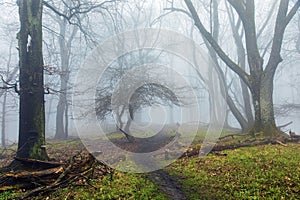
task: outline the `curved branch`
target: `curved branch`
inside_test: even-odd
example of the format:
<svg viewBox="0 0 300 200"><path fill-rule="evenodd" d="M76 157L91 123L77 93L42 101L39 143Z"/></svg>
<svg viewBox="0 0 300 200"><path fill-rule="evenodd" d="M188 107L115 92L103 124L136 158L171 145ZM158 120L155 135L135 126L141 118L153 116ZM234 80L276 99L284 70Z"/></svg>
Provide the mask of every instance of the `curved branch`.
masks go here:
<svg viewBox="0 0 300 200"><path fill-rule="evenodd" d="M246 18L245 14L246 10L246 5L245 1L237 0L228 0L228 1L234 8L240 17L241 19L245 19Z"/></svg>
<svg viewBox="0 0 300 200"><path fill-rule="evenodd" d="M176 8L166 8L163 10L169 10L175 12L173 11L180 12L181 12L185 14L191 18L192 18L192 15L185 10L184 9Z"/></svg>
<svg viewBox="0 0 300 200"><path fill-rule="evenodd" d="M248 74L243 70L241 69L239 65L238 65L229 58L222 49L219 45L213 38L211 34L206 30L199 17L191 1L189 0L185 0L185 2L191 14L194 21L195 25L204 37L210 44L214 49L220 58L226 63L228 67L236 73L245 83L250 89L251 87L251 85L249 79L249 74Z"/></svg>
<svg viewBox="0 0 300 200"><path fill-rule="evenodd" d="M297 0L297 1L292 8L286 17L285 22L286 25L289 23L294 16L298 10L300 6L300 0Z"/></svg>
<svg viewBox="0 0 300 200"><path fill-rule="evenodd" d="M287 15L289 1L281 0L280 3L276 20L272 46L269 60L265 70L268 73L274 74L276 70L278 65L282 60L280 53L281 51L283 38L285 30L288 24L292 18L296 13L300 5L300 0L297 0L293 7Z"/></svg>

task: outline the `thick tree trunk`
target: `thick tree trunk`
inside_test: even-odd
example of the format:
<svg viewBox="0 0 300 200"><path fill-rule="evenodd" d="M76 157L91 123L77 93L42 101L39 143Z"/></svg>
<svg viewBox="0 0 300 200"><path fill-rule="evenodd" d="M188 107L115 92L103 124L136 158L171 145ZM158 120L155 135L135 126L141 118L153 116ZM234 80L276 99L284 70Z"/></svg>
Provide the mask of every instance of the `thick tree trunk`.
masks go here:
<svg viewBox="0 0 300 200"><path fill-rule="evenodd" d="M277 136L279 131L277 130L274 116L273 97L273 77L269 75L264 75L263 82L261 85L261 90L260 88L261 94L260 98L261 110L261 120L263 127L262 125L263 130L262 131L266 134L264 135L273 136Z"/></svg>
<svg viewBox="0 0 300 200"><path fill-rule="evenodd" d="M44 145L45 145L45 119L44 96L43 62L42 47L42 0L19 0L19 11L21 26L19 34L18 32L19 47L20 83L20 108L19 131L19 139L17 157L37 159L44 160L48 159Z"/></svg>
<svg viewBox="0 0 300 200"><path fill-rule="evenodd" d="M273 97L273 75L267 73L263 73L262 77L262 81L257 81L262 83L255 86L257 87L253 87L253 100L254 104L255 118L253 126L251 130L249 131L252 133L260 133L264 136L269 137L273 137L282 136L282 133L277 129L274 116Z"/></svg>

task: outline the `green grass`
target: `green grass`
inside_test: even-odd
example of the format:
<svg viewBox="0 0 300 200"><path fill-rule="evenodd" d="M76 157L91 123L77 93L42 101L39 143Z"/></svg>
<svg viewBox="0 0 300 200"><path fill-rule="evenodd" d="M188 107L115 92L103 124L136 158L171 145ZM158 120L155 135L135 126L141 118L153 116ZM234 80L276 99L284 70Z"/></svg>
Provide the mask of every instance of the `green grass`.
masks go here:
<svg viewBox="0 0 300 200"><path fill-rule="evenodd" d="M106 176L103 178L94 180L90 183L95 187L88 186L84 186L78 187L74 186L70 186L67 188L61 189L53 193L48 197L51 199L58 199L56 200L65 199L80 200L112 199L167 199L159 190L156 186L142 175L132 174L116 173L113 177L112 181L110 180L110 176Z"/></svg>
<svg viewBox="0 0 300 200"><path fill-rule="evenodd" d="M263 146L242 148L234 150L228 150L221 152L227 154L227 156L223 156L209 155L202 159L196 158L192 158L179 160L166 169L171 173L181 177L180 181L183 185L185 191L190 199L300 199L300 144L289 144L288 147L277 145L267 145Z"/></svg>
<svg viewBox="0 0 300 200"><path fill-rule="evenodd" d="M287 148L281 145L268 145L252 147L248 147L232 150L221 151L228 156L219 156L211 154L203 158L186 158L178 160L166 169L170 174L181 178L178 180L183 186L184 191L190 199L296 199L300 199L300 144L288 144ZM30 199L58 199L56 200L73 199L77 200L84 199L90 200L97 199L167 199L157 186L147 178L147 175L116 172L111 182L110 176L105 176L91 181L91 184L83 183L75 183L70 185L66 188L61 188L43 196L39 196ZM48 149L52 157L58 157L63 152L69 155L68 151L73 153L82 147L80 141L76 140L75 141L59 142L49 142ZM21 195L24 195L24 191L18 190L12 190L0 193L0 200L15 198ZM201 141L204 136L204 132L200 132L195 139ZM235 137L233 140L229 138L226 142L239 141L241 137ZM232 132L224 131L221 135L232 134ZM196 146L197 142L193 144Z"/></svg>
<svg viewBox="0 0 300 200"><path fill-rule="evenodd" d="M73 200L113 199L154 199L161 200L167 199L157 186L146 177L146 175L115 172L112 181L110 175L107 175L90 181L90 183L73 183L65 188L60 188L48 194L42 195L44 196L30 197L30 199L37 200L37 199L66 200L68 199ZM47 142L48 152L51 158L57 158L65 160L69 160L70 156L74 155L84 147L79 140L73 140L64 142L58 141L51 141ZM26 191L19 189L11 190L0 192L0 200L12 199L21 196L25 195ZM7 151L7 155L13 154L13 151ZM14 149L16 147L10 147Z"/></svg>
<svg viewBox="0 0 300 200"><path fill-rule="evenodd" d="M0 191L0 200L6 200L15 198L19 197L19 194L14 192L15 191L5 191L1 193Z"/></svg>
<svg viewBox="0 0 300 200"><path fill-rule="evenodd" d="M164 194L162 194L157 186L153 183L147 179L145 175L138 174L120 173L116 172L113 177L113 180L111 180L110 176L105 176L91 181L89 184L85 183L81 183L81 186L77 183L72 184L65 188L58 189L48 194L45 194L42 196L31 197L30 199L35 200L45 199L58 200L97 200L101 199L105 200L114 199L146 199L144 200L151 199L163 200L167 199ZM15 191L7 191L0 194L0 200L10 199L16 197L21 196L25 194L19 190Z"/></svg>

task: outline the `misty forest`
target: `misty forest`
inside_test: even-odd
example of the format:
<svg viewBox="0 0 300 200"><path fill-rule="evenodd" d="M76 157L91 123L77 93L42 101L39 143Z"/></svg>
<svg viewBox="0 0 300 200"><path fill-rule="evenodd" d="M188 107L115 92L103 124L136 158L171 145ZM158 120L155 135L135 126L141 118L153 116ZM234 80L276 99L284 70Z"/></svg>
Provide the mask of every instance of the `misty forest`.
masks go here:
<svg viewBox="0 0 300 200"><path fill-rule="evenodd" d="M1 125L0 164L0 200L13 199L174 199L300 199L300 4L300 0L80 0L0 0L0 34L0 121Z"/></svg>

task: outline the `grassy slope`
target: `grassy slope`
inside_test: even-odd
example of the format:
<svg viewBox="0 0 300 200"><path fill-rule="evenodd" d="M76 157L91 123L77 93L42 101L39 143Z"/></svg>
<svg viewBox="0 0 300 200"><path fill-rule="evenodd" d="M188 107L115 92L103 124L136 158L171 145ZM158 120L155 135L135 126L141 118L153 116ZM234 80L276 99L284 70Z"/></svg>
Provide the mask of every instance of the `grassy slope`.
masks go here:
<svg viewBox="0 0 300 200"><path fill-rule="evenodd" d="M28 198L34 200L37 199L66 200L68 199L73 200L114 199L152 199L163 200L167 198L165 196L156 185L146 178L146 175L115 172L112 181L110 175L109 175L92 180L90 183L75 183L65 188L58 189L48 194L42 196ZM68 141L62 142L52 141L47 144L48 153L51 158L58 158L64 160L69 160L71 156L76 154L84 148L79 140L72 141ZM0 167L7 165L11 162L15 152L16 147L14 146L4 150L0 150L1 155L5 156L5 159L0 159ZM22 190L11 190L0 193L0 200L10 199L24 195L28 191Z"/></svg>
<svg viewBox="0 0 300 200"><path fill-rule="evenodd" d="M300 144L288 144L287 147L276 145L267 145L263 146L242 148L234 150L228 150L221 152L227 154L227 156L222 156L210 155L202 159L196 158L183 159L178 161L167 168L170 173L181 177L181 182L187 195L192 199L300 199Z"/></svg>
<svg viewBox="0 0 300 200"><path fill-rule="evenodd" d="M263 146L242 148L234 150L228 150L221 152L227 154L227 156L218 156L211 154L202 159L196 158L187 158L179 160L165 169L171 173L181 177L180 184L181 182L186 193L191 199L296 199L300 199L300 144L288 144L287 148L280 145L267 145ZM114 176L114 180L112 182L109 176L93 180L90 185L84 186L73 185L63 189L59 189L42 197L36 197L35 199L66 199L86 199L90 200L95 199L166 199L165 195L161 193L156 185L147 179L147 175L123 173L117 172ZM73 141L62 144L59 142L52 142L49 146L49 152L53 157L57 157L65 153L71 155L65 151L68 149L74 154L79 145L77 141ZM17 190L0 193L0 200L19 195L23 191Z"/></svg>

